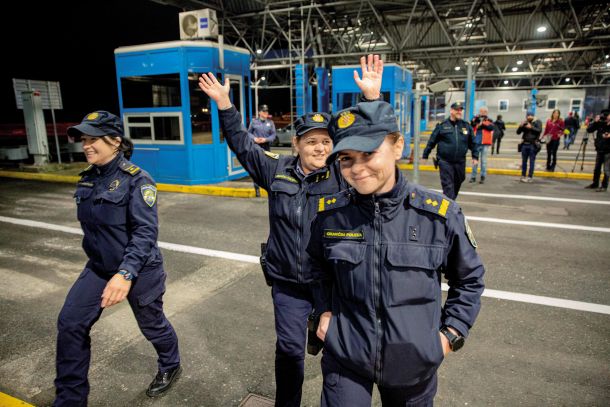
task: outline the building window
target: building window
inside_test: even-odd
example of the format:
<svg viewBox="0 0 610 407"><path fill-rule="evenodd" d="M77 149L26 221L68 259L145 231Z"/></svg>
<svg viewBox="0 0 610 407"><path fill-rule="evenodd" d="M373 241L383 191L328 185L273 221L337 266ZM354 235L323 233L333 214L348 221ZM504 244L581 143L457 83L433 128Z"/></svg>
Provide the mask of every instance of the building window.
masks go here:
<svg viewBox="0 0 610 407"><path fill-rule="evenodd" d="M212 112L211 99L200 89L198 79L201 75L200 73L189 73L188 77L189 81L190 113L190 122L192 134L192 145L207 144L213 144L212 125L212 121L211 110Z"/></svg>
<svg viewBox="0 0 610 407"><path fill-rule="evenodd" d="M503 99L498 101L498 111L501 112L507 112L509 109L509 100L507 99Z"/></svg>
<svg viewBox="0 0 610 407"><path fill-rule="evenodd" d="M529 107L531 101L529 100L531 99L525 98L527 99L523 99L522 108L523 111L527 111Z"/></svg>
<svg viewBox="0 0 610 407"><path fill-rule="evenodd" d="M124 115L125 121L125 133L127 137L131 138L134 143L183 144L182 131L181 114L176 112L152 112L150 113L128 113Z"/></svg>
<svg viewBox="0 0 610 407"><path fill-rule="evenodd" d="M578 113L580 116L582 105L582 99L571 99L570 107L570 111Z"/></svg>
<svg viewBox="0 0 610 407"><path fill-rule="evenodd" d="M548 99L547 102L546 110L551 111L555 110L557 107L557 99Z"/></svg>
<svg viewBox="0 0 610 407"><path fill-rule="evenodd" d="M171 107L181 107L180 76L177 72L176 74L171 74L125 77L121 77L121 88L123 104L123 108L148 108Z"/></svg>

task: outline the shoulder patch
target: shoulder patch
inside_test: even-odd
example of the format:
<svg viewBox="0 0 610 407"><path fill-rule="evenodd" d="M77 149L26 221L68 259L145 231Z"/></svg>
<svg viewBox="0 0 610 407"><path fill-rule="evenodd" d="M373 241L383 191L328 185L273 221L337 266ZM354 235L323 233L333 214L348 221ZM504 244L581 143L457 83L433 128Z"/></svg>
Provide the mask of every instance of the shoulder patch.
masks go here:
<svg viewBox="0 0 610 407"><path fill-rule="evenodd" d="M139 167L127 161L121 161L120 165L119 163L119 168L123 171L133 176L137 175L141 170Z"/></svg>
<svg viewBox="0 0 610 407"><path fill-rule="evenodd" d="M155 203L156 202L157 190L155 186L151 184L143 184L140 188L141 193L143 197L144 202L150 207L152 207Z"/></svg>
<svg viewBox="0 0 610 407"><path fill-rule="evenodd" d="M473 233L471 229L465 216L464 217L464 223L466 234L471 245L476 249L478 246Z"/></svg>
<svg viewBox="0 0 610 407"><path fill-rule="evenodd" d="M350 203L351 199L351 193L348 189L340 192L320 198L318 201L318 213L346 206Z"/></svg>
<svg viewBox="0 0 610 407"><path fill-rule="evenodd" d="M279 158L279 154L270 152L268 151L264 151L264 154L269 157L273 159L278 160Z"/></svg>
<svg viewBox="0 0 610 407"><path fill-rule="evenodd" d="M447 212L452 202L441 194L438 194L432 191L428 191L421 189L410 191L409 198L409 204L414 207L440 216L446 219Z"/></svg>

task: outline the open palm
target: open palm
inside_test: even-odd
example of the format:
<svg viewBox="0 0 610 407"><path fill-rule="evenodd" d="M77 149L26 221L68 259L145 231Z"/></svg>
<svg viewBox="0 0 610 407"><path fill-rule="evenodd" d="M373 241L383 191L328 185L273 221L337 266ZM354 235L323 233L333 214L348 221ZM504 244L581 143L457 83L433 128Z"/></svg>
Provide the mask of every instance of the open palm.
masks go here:
<svg viewBox="0 0 610 407"><path fill-rule="evenodd" d="M375 55L369 54L368 57L361 57L360 61L362 72L362 79L359 77L358 72L354 69L354 80L366 99L372 100L380 97L383 69L383 62L379 57L379 55Z"/></svg>
<svg viewBox="0 0 610 407"><path fill-rule="evenodd" d="M214 74L210 72L207 74L203 73L199 79L199 88L217 103L219 109L223 110L228 108L232 105L229 96L230 86L230 82L228 78L225 79L225 84L223 85L219 83Z"/></svg>

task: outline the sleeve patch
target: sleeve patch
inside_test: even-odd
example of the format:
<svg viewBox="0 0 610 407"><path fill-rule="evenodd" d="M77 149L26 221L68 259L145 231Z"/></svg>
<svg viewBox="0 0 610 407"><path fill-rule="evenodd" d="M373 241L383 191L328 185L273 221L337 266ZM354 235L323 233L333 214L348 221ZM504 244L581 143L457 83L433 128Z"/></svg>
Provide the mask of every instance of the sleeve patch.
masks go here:
<svg viewBox="0 0 610 407"><path fill-rule="evenodd" d="M278 160L279 158L279 154L270 152L268 151L264 151L264 154L269 157L273 159Z"/></svg>
<svg viewBox="0 0 610 407"><path fill-rule="evenodd" d="M464 218L464 224L467 237L472 246L476 249L478 246L473 233L470 227L466 218L465 216Z"/></svg>
<svg viewBox="0 0 610 407"><path fill-rule="evenodd" d="M157 191L156 187L150 184L145 184L140 187L141 193L143 197L144 202L150 207L153 207L156 201Z"/></svg>

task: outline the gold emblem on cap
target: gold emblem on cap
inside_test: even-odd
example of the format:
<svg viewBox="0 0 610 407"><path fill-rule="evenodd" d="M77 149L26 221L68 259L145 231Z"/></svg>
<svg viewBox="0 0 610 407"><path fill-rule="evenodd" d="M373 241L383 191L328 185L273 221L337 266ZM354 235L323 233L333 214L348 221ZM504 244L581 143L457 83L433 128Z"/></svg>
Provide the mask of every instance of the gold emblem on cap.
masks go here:
<svg viewBox="0 0 610 407"><path fill-rule="evenodd" d="M351 112L342 112L338 120L338 127L342 129L351 126L354 122L356 118L355 117Z"/></svg>
<svg viewBox="0 0 610 407"><path fill-rule="evenodd" d="M87 120L96 120L94 119L98 118L99 114L96 112L92 113L91 113L87 116Z"/></svg>
<svg viewBox="0 0 610 407"><path fill-rule="evenodd" d="M312 116L312 120L315 122L321 123L319 122L324 122L324 118L321 114L317 113Z"/></svg>

